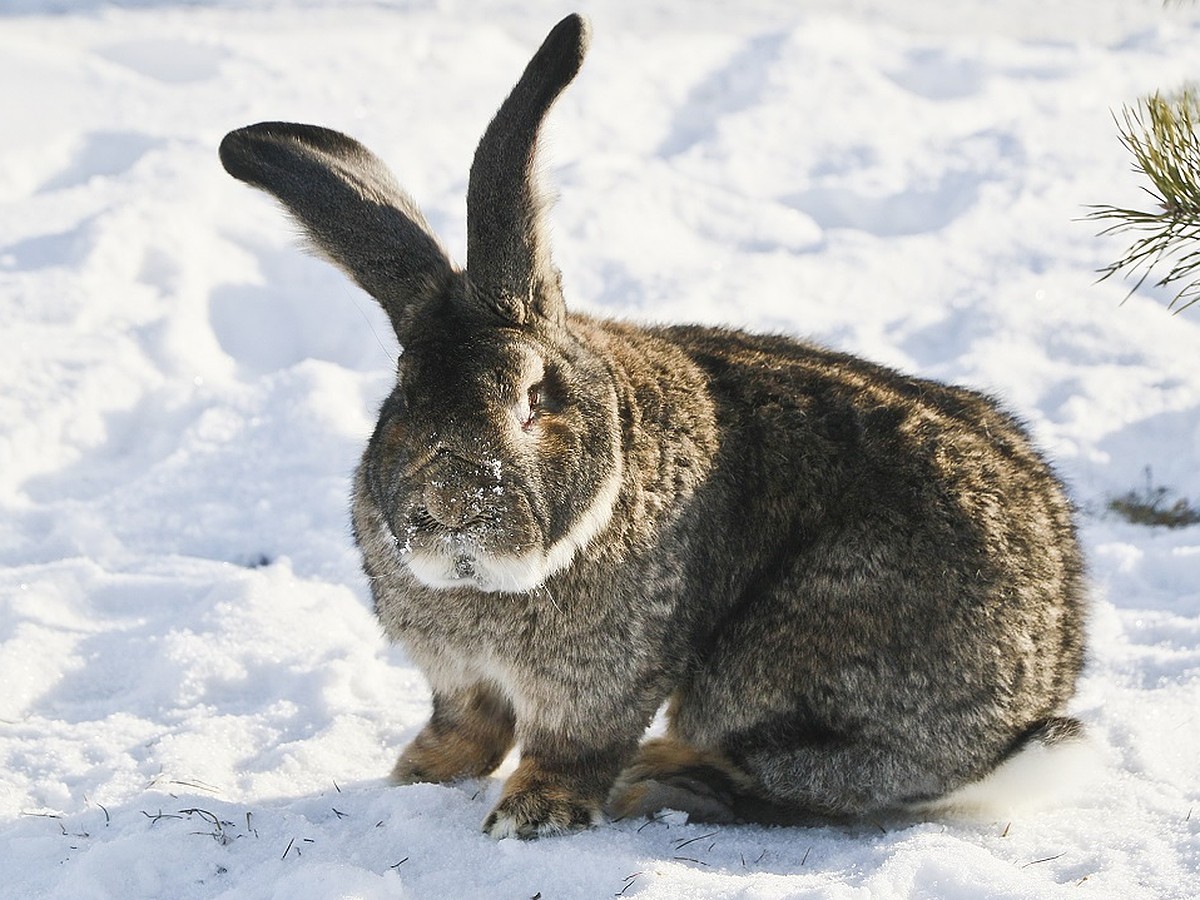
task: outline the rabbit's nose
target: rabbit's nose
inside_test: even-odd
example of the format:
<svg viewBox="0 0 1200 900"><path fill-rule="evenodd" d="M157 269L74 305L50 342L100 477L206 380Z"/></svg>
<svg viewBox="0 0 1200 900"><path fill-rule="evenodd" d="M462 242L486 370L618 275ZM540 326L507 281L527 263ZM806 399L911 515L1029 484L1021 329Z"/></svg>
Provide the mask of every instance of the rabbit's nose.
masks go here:
<svg viewBox="0 0 1200 900"><path fill-rule="evenodd" d="M424 507L429 518L443 527L454 530L460 530L471 524L482 516L483 510L478 493L471 486L460 484L438 483L428 485L423 493Z"/></svg>

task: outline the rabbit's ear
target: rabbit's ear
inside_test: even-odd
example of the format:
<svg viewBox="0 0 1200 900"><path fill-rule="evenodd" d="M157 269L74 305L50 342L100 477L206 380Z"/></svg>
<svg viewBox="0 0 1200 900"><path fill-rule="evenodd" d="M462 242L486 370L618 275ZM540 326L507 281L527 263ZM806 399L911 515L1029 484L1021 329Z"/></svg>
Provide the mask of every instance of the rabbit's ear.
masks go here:
<svg viewBox="0 0 1200 900"><path fill-rule="evenodd" d="M318 250L349 275L384 307L398 336L404 328L408 306L441 289L455 270L412 199L399 187L385 165L360 143L336 131L309 125L267 121L228 133L219 148L221 162L230 175L274 195L301 225Z"/></svg>
<svg viewBox="0 0 1200 900"><path fill-rule="evenodd" d="M467 202L468 239L467 250L467 273L482 299L507 318L522 323L536 316L559 320L565 313L557 271L551 262L548 238L544 231L543 205L535 180L535 158L540 127L551 105L577 74L586 52L589 38L587 21L573 14L555 25L488 127L476 151L470 174Z"/></svg>

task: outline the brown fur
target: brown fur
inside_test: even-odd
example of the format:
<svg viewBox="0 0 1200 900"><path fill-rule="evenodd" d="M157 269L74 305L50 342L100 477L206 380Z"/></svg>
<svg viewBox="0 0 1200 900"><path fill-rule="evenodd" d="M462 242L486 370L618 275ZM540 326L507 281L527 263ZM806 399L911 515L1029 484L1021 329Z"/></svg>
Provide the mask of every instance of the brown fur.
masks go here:
<svg viewBox="0 0 1200 900"><path fill-rule="evenodd" d="M481 686L476 686L463 693L441 695L435 699L435 710L431 719L405 749L392 771L392 779L398 783L443 782L483 776L491 773L502 761L514 742L514 722L511 710L506 703Z"/></svg>
<svg viewBox="0 0 1200 900"><path fill-rule="evenodd" d="M738 821L740 817L736 808L757 791L753 778L739 769L722 752L691 747L668 736L643 742L633 761L622 772L613 786L606 807L608 813L618 819L646 816L666 807L686 812L693 821L723 822Z"/></svg>

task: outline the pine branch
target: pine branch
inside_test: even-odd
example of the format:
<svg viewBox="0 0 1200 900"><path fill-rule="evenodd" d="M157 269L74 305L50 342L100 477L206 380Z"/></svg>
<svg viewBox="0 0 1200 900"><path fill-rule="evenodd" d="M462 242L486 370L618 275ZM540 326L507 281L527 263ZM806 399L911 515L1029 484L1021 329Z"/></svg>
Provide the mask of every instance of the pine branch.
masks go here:
<svg viewBox="0 0 1200 900"><path fill-rule="evenodd" d="M1135 108L1126 107L1119 118L1114 113L1121 141L1134 157L1134 170L1147 178L1151 186L1143 188L1154 202L1150 211L1102 205L1093 206L1088 219L1111 223L1100 234L1131 232L1140 233L1121 259L1101 269L1101 280L1118 273L1138 276L1130 294L1138 290L1154 271L1169 267L1154 285L1177 290L1169 308L1182 310L1200 301L1200 87L1191 84L1170 95L1155 94L1140 101Z"/></svg>

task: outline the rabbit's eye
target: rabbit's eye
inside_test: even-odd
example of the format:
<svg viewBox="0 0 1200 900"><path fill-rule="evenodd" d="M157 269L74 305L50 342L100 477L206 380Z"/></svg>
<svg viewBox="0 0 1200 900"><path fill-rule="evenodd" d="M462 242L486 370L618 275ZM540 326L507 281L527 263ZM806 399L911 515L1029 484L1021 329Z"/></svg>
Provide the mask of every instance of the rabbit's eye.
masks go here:
<svg viewBox="0 0 1200 900"><path fill-rule="evenodd" d="M521 411L521 425L522 429L528 431L532 426L537 417L540 410L541 398L541 384L536 384L529 388L527 399L527 403Z"/></svg>

